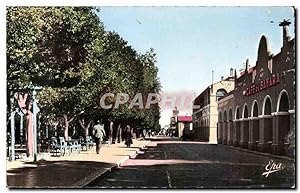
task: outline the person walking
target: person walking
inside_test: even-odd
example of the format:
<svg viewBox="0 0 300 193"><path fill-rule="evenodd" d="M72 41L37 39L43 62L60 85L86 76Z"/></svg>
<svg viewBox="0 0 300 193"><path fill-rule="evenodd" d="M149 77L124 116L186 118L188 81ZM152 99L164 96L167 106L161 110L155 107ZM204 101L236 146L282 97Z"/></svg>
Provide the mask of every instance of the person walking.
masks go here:
<svg viewBox="0 0 300 193"><path fill-rule="evenodd" d="M131 147L130 146L133 142L132 141L133 133L131 132L133 132L131 127L128 125L126 127L125 134L125 138L126 136L125 140L125 144L127 147Z"/></svg>
<svg viewBox="0 0 300 193"><path fill-rule="evenodd" d="M96 153L99 154L101 147L103 139L103 138L105 135L104 125L102 124L101 124L100 120L98 120L96 125L94 125L93 131L95 139L96 145Z"/></svg>
<svg viewBox="0 0 300 193"><path fill-rule="evenodd" d="M109 131L108 136L109 144L113 144L113 126L114 124L112 120L110 119L108 119L109 125Z"/></svg>

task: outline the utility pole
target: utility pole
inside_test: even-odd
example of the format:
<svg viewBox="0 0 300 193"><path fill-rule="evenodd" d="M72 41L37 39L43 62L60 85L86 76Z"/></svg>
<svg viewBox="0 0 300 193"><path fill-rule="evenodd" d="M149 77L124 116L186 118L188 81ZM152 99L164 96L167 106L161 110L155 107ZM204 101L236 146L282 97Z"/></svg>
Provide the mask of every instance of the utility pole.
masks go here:
<svg viewBox="0 0 300 193"><path fill-rule="evenodd" d="M213 89L214 79L214 70L212 70L212 80L211 89L211 93L213 93Z"/></svg>
<svg viewBox="0 0 300 193"><path fill-rule="evenodd" d="M214 81L214 70L212 70L212 85Z"/></svg>

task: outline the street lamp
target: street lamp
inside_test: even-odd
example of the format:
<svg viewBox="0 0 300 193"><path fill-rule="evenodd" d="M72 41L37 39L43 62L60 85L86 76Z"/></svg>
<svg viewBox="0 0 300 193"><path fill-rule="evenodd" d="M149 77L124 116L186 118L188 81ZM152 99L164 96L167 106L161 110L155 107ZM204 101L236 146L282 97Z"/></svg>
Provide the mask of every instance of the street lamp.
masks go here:
<svg viewBox="0 0 300 193"><path fill-rule="evenodd" d="M42 90L42 87L34 86L36 87L33 87L32 91L33 97L32 95L33 101L32 99L33 113L33 125L32 123L33 127L33 146L34 162L38 161L37 160L37 113L41 111L40 110L38 106L37 107L37 102L38 102L36 98L37 92Z"/></svg>

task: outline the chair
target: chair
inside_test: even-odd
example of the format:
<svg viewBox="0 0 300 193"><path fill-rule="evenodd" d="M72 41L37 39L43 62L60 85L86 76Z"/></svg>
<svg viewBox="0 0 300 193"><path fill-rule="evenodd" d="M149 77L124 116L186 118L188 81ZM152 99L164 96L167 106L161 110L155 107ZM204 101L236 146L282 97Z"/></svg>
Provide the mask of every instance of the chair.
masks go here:
<svg viewBox="0 0 300 193"><path fill-rule="evenodd" d="M85 143L84 142L84 138L81 136L79 136L79 144Z"/></svg>
<svg viewBox="0 0 300 193"><path fill-rule="evenodd" d="M70 143L69 145L68 145L72 153L75 152L80 153L81 147L81 145L77 142L79 141L74 140L72 141L70 140L72 140L70 136L69 138L67 139L71 141Z"/></svg>
<svg viewBox="0 0 300 193"><path fill-rule="evenodd" d="M65 155L68 150L68 154L70 154L70 145L69 147L64 138L65 137L59 137L60 145L60 150L61 152L64 151L63 155Z"/></svg>
<svg viewBox="0 0 300 193"><path fill-rule="evenodd" d="M84 147L86 147L86 152L88 150L88 146L87 148L88 144L85 142L84 137L80 136L79 136L79 143L81 147L81 150L84 151Z"/></svg>
<svg viewBox="0 0 300 193"><path fill-rule="evenodd" d="M63 152L62 150L63 150L60 144L59 145L56 137L51 137L51 141L50 146L51 151L53 154L54 156L54 152L55 153L57 157L58 152L59 152L61 156Z"/></svg>
<svg viewBox="0 0 300 193"><path fill-rule="evenodd" d="M93 147L94 143L92 137L91 136L87 136L86 139L87 144L88 144L90 150L90 147Z"/></svg>
<svg viewBox="0 0 300 193"><path fill-rule="evenodd" d="M79 154L81 150L81 143L80 145L78 141L74 141L74 143L73 144L75 149L74 150Z"/></svg>

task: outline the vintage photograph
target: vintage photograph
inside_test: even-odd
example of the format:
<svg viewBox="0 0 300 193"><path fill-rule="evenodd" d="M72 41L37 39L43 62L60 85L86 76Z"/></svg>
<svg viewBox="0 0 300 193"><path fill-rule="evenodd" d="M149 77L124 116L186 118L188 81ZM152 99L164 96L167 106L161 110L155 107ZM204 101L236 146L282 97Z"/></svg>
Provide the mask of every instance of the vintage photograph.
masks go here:
<svg viewBox="0 0 300 193"><path fill-rule="evenodd" d="M296 122L295 118L296 102L296 7L287 6L50 6L6 6L6 187L10 189L52 188L97 189L288 189L296 189Z"/></svg>

